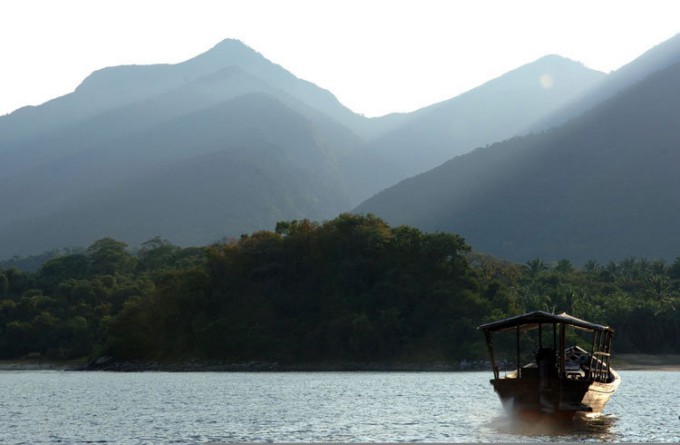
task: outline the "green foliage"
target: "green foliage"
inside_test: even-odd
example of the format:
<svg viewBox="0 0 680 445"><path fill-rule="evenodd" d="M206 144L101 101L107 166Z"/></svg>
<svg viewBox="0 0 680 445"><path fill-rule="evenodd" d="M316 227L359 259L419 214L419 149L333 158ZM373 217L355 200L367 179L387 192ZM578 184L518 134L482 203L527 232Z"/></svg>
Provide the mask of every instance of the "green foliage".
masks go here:
<svg viewBox="0 0 680 445"><path fill-rule="evenodd" d="M95 274L104 275L114 275L126 273L134 266L135 261L133 257L125 251L127 244L108 237L97 241L87 249L90 265L90 271Z"/></svg>
<svg viewBox="0 0 680 445"><path fill-rule="evenodd" d="M33 353L56 359L106 354L122 359L216 359L232 361L278 361L283 363L420 362L485 358L486 351L476 326L486 321L534 310L562 312L613 326L616 351L677 352L680 333L680 259L669 266L662 261L628 258L601 266L593 261L578 270L566 259L551 266L538 257L523 266L471 251L459 235L425 232L406 226L391 227L377 217L344 214L323 223L302 220L277 223L275 231L261 231L209 247L183 249L157 237L145 242L135 256L127 251L125 244L107 237L96 242L83 253L70 253L50 259L36 272L26 273L15 268L0 271L0 358L11 358ZM575 343L587 342L574 332L569 339Z"/></svg>
<svg viewBox="0 0 680 445"><path fill-rule="evenodd" d="M210 302L212 310L229 334L210 354L220 353L232 360L262 359L307 361L324 360L397 360L422 345L430 347L432 326L448 324L447 312L456 306L453 301L465 290L475 288L474 280L461 280L472 273L463 257L468 248L459 236L440 234L425 234L415 229L403 227L392 228L376 217L345 214L320 225L307 220L278 223L275 232L258 232L231 243L212 246L208 252L207 266L211 279L210 288L214 297ZM447 349L439 343L436 347L440 352ZM440 289L447 289L447 293L440 295ZM215 323L209 329L214 333Z"/></svg>
<svg viewBox="0 0 680 445"><path fill-rule="evenodd" d="M155 237L143 243L138 255L137 265L136 266L138 270L148 272L160 272L176 266L182 252L182 249L166 240L159 237Z"/></svg>
<svg viewBox="0 0 680 445"><path fill-rule="evenodd" d="M150 273L156 271L152 265L136 271L137 258L126 251L126 244L110 238L105 238L95 242L83 253L68 253L48 259L36 272L23 272L14 267L8 270L0 270L0 358L13 358L36 352L51 359L65 359L90 355L96 350L104 353L108 345L120 345L119 336L122 330L111 330L117 321L120 325L127 314L124 309L137 299L144 300L141 296L149 295L156 288ZM189 262L192 258L203 254L201 250L175 248L172 260L179 261L180 257ZM171 270L174 264L168 256L164 269ZM140 255L142 265L148 256ZM153 248L167 247L153 244ZM136 331L144 331L138 326Z"/></svg>

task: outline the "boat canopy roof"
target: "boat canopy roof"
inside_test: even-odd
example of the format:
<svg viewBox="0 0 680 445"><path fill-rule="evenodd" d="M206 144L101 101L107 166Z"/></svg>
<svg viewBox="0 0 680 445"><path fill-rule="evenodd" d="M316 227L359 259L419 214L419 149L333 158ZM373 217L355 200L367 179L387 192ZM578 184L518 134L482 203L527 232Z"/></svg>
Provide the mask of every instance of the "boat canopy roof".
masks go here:
<svg viewBox="0 0 680 445"><path fill-rule="evenodd" d="M559 314L553 314L542 311L535 311L519 315L510 317L481 325L478 329L490 333L515 329L519 326L521 330L537 329L540 324L562 324L574 326L574 327L591 331L608 331L613 332L613 330L607 326L602 325L586 321L572 316L565 313Z"/></svg>

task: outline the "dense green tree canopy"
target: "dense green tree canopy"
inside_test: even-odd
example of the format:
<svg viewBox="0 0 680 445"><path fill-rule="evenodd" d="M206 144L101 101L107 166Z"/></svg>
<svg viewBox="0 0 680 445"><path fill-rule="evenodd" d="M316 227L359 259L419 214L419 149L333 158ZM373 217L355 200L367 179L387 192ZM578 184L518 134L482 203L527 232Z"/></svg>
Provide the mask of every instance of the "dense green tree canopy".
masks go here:
<svg viewBox="0 0 680 445"><path fill-rule="evenodd" d="M391 227L375 216L342 215L322 223L306 220L279 222L274 231L261 231L203 248L181 248L159 237L149 240L133 255L123 242L105 237L79 253L70 251L46 261L35 273L14 268L0 269L0 358L15 358L37 353L55 359L108 355L118 359L165 360L216 359L232 362L273 361L284 363L319 363L396 362L425 363L485 358L485 349L476 326L489 320L534 310L562 312L614 326L616 351L679 352L680 322L680 258L671 264L632 257L602 265L590 260L579 270L566 260L551 264L537 258L521 266L472 251L459 235L425 232L406 226Z"/></svg>

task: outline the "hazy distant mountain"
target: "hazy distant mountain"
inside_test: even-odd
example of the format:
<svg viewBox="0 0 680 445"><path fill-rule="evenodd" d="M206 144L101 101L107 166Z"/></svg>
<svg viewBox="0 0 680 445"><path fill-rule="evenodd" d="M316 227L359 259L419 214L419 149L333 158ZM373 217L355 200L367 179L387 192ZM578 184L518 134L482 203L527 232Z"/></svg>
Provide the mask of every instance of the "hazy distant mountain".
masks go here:
<svg viewBox="0 0 680 445"><path fill-rule="evenodd" d="M392 223L412 224L427 230L451 231L462 234L474 248L512 260L523 261L536 257L550 260L564 258L579 262L593 258L601 261L632 256L673 259L680 254L680 176L677 171L680 159L680 65L676 64L648 77L565 125L542 134L517 138L473 151L426 173L407 180L381 193L359 206L358 212L372 212Z"/></svg>
<svg viewBox="0 0 680 445"><path fill-rule="evenodd" d="M308 120L279 101L265 94L254 92L117 140L115 144L71 156L50 164L51 171L37 178L42 186L31 189L30 180L18 181L8 190L2 190L2 202L10 202L14 194L22 197L14 206L20 206L31 200L31 208L21 208L26 216L6 224L0 232L0 245L5 256L15 252L33 252L50 247L87 244L98 237L110 235L131 243L140 243L156 234L183 244L202 245L228 235L235 236L257 229L271 229L278 220L307 218L328 219L349 206L342 179L336 168L331 146L324 144L325 135ZM38 200L40 212L31 214ZM34 192L27 197L26 188Z"/></svg>
<svg viewBox="0 0 680 445"><path fill-rule="evenodd" d="M370 120L354 113L339 103L331 93L307 81L298 78L278 65L274 64L258 53L237 40L227 39L205 53L179 64L134 65L110 67L96 71L83 81L74 92L50 101L40 106L30 106L22 108L0 119L0 151L4 150L4 143L24 137L43 133L96 116L102 113L152 98L228 68L237 67L244 72L256 77L271 89L276 89L331 117L359 134L365 131L367 136L376 134L379 120ZM390 126L388 118L385 125Z"/></svg>
<svg viewBox="0 0 680 445"><path fill-rule="evenodd" d="M285 103L291 108L299 112L319 126L335 129L334 139L339 147L345 145L344 151L348 151L359 143L360 139L354 134L317 110L235 66L231 66L187 83L175 89L150 98L111 110L69 125L64 125L55 130L20 139L20 143L5 144L5 150L0 152L0 157L4 162L0 164L0 178L20 177L24 175L23 168L34 168L38 165L46 165L59 158L88 150L100 151L120 149L120 140L129 135L148 128L152 129L160 123L212 106L241 95L257 92L267 93Z"/></svg>
<svg viewBox="0 0 680 445"><path fill-rule="evenodd" d="M227 235L236 235L259 228L271 228L277 220L307 217L319 219L329 218L350 207L343 176L338 169L338 159L356 147L362 139L341 122L373 122L346 109L328 92L297 78L237 41L226 40L206 53L179 65L113 67L92 73L74 92L38 107L28 107L0 118L0 238L0 256L29 253L72 244L87 245L97 237L115 234L132 243L160 234L178 242L206 243ZM182 169L183 164L205 172L194 177L195 188ZM207 184L212 184L220 198L208 199ZM174 172L160 190L153 185L163 183L162 172ZM184 184L181 194L175 187L178 183ZM192 227L181 222L190 217ZM150 196L148 190L156 190L159 194Z"/></svg>
<svg viewBox="0 0 680 445"><path fill-rule="evenodd" d="M608 75L585 94L574 97L570 103L541 119L531 126L531 130L541 130L560 125L590 109L643 79L653 73L680 62L680 33L674 37L652 48L636 59Z"/></svg>
<svg viewBox="0 0 680 445"><path fill-rule="evenodd" d="M357 153L354 170L361 173L354 184L357 193L367 199L372 194L403 179L430 169L456 156L470 151L477 147L509 138L522 133L533 123L563 106L590 89L606 76L602 73L591 70L576 62L557 56L547 56L523 66L452 99L422 109L410 114L404 123L390 132L370 141Z"/></svg>
<svg viewBox="0 0 680 445"><path fill-rule="evenodd" d="M510 137L599 82L604 75L557 56L545 57L460 96L415 112L370 119L356 114L339 103L331 93L297 77L236 40L226 40L209 51L180 64L110 67L91 74L74 92L36 107L26 107L0 119L0 258L71 245L87 245L99 237L112 236L133 244L160 235L180 244L202 244L262 228L271 228L279 220L306 218L325 220L351 208L363 197L471 148Z"/></svg>
<svg viewBox="0 0 680 445"><path fill-rule="evenodd" d="M264 92L274 96L320 125L339 127L338 120L328 116L333 114L340 119L362 121L366 119L353 113L338 102L330 93L294 76L238 41L225 40L206 53L177 65L124 66L101 69L92 74L72 93L53 100L37 107L26 107L6 116L0 117L0 180L18 175L23 168L32 168L39 164L45 165L68 153L75 153L116 139L181 115L185 115L243 94L254 92ZM352 138L348 143L354 146L360 139L348 129L338 129L340 139Z"/></svg>

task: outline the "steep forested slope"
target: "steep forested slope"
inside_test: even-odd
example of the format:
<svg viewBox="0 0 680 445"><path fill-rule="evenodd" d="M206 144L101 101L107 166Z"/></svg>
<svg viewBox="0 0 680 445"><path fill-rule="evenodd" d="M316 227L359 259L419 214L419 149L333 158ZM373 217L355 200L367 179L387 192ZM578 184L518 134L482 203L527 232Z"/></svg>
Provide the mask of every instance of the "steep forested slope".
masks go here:
<svg viewBox="0 0 680 445"><path fill-rule="evenodd" d="M674 258L680 251L678 232L680 225L680 176L676 172L680 159L680 63L649 77L566 125L548 132L498 143L452 160L425 174L409 179L363 203L356 211L375 213L393 223L412 224L426 230L445 230L462 234L477 249L519 261L538 256L549 259L569 258L573 261L619 258L629 255Z"/></svg>

